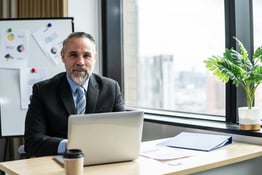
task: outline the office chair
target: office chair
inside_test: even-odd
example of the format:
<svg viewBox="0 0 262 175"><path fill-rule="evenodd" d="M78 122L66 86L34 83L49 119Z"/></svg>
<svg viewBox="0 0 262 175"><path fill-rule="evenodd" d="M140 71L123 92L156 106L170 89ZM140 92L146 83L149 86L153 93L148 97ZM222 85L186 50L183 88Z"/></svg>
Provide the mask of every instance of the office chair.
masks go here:
<svg viewBox="0 0 262 175"><path fill-rule="evenodd" d="M20 145L18 148L18 152L20 159L24 159L29 158L29 155L25 152L24 147L24 145Z"/></svg>

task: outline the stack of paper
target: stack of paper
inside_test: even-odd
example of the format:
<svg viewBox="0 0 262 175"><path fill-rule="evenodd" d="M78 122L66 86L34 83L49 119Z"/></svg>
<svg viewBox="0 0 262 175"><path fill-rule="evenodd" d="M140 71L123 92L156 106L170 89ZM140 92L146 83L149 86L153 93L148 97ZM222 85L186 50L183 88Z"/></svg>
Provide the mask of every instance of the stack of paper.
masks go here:
<svg viewBox="0 0 262 175"><path fill-rule="evenodd" d="M192 133L190 132L181 132L181 133L170 139L169 139L166 141L159 143L159 145L162 145L172 147L180 148L197 150L206 151L210 151L226 145L232 143L232 138L233 137L229 136L222 135L210 134Z"/></svg>

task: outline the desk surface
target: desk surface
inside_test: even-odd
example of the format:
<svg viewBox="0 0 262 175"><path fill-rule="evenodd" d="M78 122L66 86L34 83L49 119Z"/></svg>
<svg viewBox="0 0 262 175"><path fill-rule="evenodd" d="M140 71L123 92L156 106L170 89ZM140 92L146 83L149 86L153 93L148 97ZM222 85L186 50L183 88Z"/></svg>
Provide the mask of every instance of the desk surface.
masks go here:
<svg viewBox="0 0 262 175"><path fill-rule="evenodd" d="M169 165L169 161L159 161L147 158L140 156L137 160L129 162L117 163L84 167L84 174L89 175L122 175L123 173L127 175L156 175L169 174L181 175L195 173L232 164L262 156L262 146L242 143L234 143L210 152L206 152L187 150L195 153L192 157L183 158L175 160L178 164ZM64 175L64 170L59 164L54 161L52 156L47 157L33 158L29 159L25 159L13 161L1 162L0 165L0 170L4 171L10 175L15 175L19 174L24 175L46 174L51 175ZM157 142L147 142L141 144L154 144Z"/></svg>

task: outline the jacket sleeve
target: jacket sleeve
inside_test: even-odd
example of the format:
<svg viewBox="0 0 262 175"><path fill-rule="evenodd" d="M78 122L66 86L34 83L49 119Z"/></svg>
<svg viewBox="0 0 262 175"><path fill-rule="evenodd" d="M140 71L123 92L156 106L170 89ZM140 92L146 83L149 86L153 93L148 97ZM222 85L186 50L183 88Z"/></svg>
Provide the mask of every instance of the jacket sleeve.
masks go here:
<svg viewBox="0 0 262 175"><path fill-rule="evenodd" d="M61 138L51 137L47 135L47 117L46 119L47 114L44 108L44 104L43 99L41 96L38 85L37 84L33 86L33 93L31 97L30 104L26 115L25 124L25 131L24 135L25 139L25 152L31 156L36 156L53 155L57 154L57 149L59 142L63 139Z"/></svg>
<svg viewBox="0 0 262 175"><path fill-rule="evenodd" d="M121 111L125 111L125 107L122 95L120 89L119 85L116 81L115 84L115 95L116 93L115 97L115 101L114 110L113 110L114 112Z"/></svg>

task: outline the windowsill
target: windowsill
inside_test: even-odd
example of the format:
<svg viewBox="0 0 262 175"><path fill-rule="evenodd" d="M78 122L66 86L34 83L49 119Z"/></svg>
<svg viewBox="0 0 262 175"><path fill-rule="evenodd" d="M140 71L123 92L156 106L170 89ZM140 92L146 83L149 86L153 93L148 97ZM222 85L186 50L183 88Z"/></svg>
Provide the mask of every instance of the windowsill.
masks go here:
<svg viewBox="0 0 262 175"><path fill-rule="evenodd" d="M157 123L162 124L176 126L185 127L195 129L202 129L211 131L228 133L246 136L258 137L262 137L262 130L258 131L248 131L240 130L238 125L236 124L228 124L225 122L223 117L209 117L205 115L204 116L200 118L200 115L192 114L185 114L185 116L184 117L182 113L175 113L169 112L165 113L155 110L151 110L139 109L144 111L145 117L144 115L144 120L147 122ZM139 110L137 107L135 110ZM189 115L191 116L190 118Z"/></svg>

